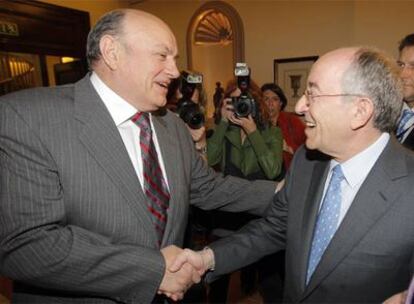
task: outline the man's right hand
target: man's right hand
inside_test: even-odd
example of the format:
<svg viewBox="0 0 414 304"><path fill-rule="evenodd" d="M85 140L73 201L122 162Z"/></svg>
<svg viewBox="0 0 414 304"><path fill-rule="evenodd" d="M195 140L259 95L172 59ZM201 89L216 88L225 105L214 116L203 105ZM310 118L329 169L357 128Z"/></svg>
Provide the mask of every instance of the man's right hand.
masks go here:
<svg viewBox="0 0 414 304"><path fill-rule="evenodd" d="M199 270L194 268L191 264L187 263L181 264L179 268L175 268L175 271L173 272L169 269L178 256L183 253L183 249L173 245L171 245L160 250L164 258L166 263L166 267L164 275L158 291L159 294L164 294L175 301L181 300L188 288L190 288L194 283L198 283L201 279L201 275Z"/></svg>
<svg viewBox="0 0 414 304"><path fill-rule="evenodd" d="M203 249L205 250L195 252L189 249L185 249L178 255L173 263L169 268L170 272L175 272L182 268L185 264L191 264L201 277L205 272L213 269L215 264L214 257L214 252L209 248Z"/></svg>

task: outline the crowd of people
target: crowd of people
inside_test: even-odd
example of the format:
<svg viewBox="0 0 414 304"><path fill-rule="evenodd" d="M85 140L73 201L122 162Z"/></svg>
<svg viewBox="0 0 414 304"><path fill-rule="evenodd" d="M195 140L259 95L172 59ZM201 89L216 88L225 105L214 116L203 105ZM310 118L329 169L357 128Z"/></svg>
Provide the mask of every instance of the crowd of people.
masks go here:
<svg viewBox="0 0 414 304"><path fill-rule="evenodd" d="M242 283L245 293L258 284L265 303L277 302L298 303L413 303L414 245L413 203L414 163L414 34L407 35L400 43L398 61L394 60L378 49L358 46L336 49L321 56L312 67L306 83L306 90L295 106L295 113L284 112L288 101L282 89L275 83L259 85L244 74L229 81L223 90L218 82L214 102L216 107L214 127L207 131L205 123L206 95L199 77L177 69L176 60L178 50L175 36L167 25L156 16L139 10L123 9L109 12L100 18L87 37L87 55L90 71L83 79L72 85L25 90L0 97L0 274L14 280L13 303L162 303L179 300L221 303L226 301L228 280L222 276L243 268ZM186 237L186 228L202 223L208 236L204 248L197 247ZM201 293L190 300L184 296L193 285L201 287Z"/></svg>

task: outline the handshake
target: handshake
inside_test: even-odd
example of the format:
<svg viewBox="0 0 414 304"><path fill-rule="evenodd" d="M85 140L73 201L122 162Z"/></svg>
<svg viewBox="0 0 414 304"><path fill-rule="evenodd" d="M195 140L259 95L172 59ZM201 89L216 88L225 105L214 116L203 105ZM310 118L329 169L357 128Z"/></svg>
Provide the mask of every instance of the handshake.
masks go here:
<svg viewBox="0 0 414 304"><path fill-rule="evenodd" d="M204 250L195 252L189 249L182 249L173 245L171 245L162 249L161 252L165 260L166 266L165 272L161 283L159 287L158 294L163 294L175 301L181 300L186 292L192 285L201 281L201 278L205 272L214 268L214 254L212 250L208 248Z"/></svg>

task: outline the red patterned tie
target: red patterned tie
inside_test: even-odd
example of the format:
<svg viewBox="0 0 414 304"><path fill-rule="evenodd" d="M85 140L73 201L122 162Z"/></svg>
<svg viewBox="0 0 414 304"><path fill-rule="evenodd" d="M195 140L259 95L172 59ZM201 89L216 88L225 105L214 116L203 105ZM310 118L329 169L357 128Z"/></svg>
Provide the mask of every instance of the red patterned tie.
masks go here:
<svg viewBox="0 0 414 304"><path fill-rule="evenodd" d="M152 137L152 131L148 113L140 112L133 116L132 121L140 127L140 145L143 164L144 186L144 191L148 198L147 202L148 208L152 215L153 222L157 231L159 244L161 243L167 220L167 211L169 204L170 195L159 163L157 154Z"/></svg>

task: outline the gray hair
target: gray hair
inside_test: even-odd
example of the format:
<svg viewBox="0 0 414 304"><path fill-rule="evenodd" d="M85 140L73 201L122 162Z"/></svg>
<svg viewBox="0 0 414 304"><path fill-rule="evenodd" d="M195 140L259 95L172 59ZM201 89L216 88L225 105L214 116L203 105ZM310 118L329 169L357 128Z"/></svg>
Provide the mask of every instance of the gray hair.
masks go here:
<svg viewBox="0 0 414 304"><path fill-rule="evenodd" d="M105 35L119 36L121 34L122 30L121 24L126 14L124 10L114 10L108 13L101 17L89 33L87 38L86 53L87 61L90 69L92 69L93 63L100 59L102 54L101 53L99 44L102 37Z"/></svg>
<svg viewBox="0 0 414 304"><path fill-rule="evenodd" d="M402 86L398 67L394 61L382 52L374 48L362 47L356 53L353 61L343 76L342 85L344 92L363 95L371 99L374 105L374 127L383 132L394 132L397 120L400 115L403 103Z"/></svg>

